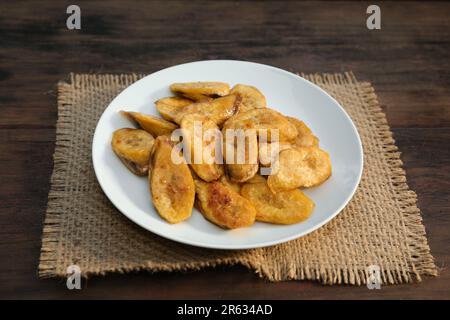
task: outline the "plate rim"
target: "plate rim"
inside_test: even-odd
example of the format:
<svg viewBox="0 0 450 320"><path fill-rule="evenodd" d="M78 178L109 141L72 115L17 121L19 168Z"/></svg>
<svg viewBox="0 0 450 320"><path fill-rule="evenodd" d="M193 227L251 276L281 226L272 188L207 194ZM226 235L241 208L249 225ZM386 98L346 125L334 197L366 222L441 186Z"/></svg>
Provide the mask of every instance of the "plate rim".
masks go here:
<svg viewBox="0 0 450 320"><path fill-rule="evenodd" d="M147 231L155 234L166 239L180 243L202 248L226 250L242 250L260 248L272 246L300 238L320 228L336 217L347 205L353 197L361 181L364 164L364 154L361 139L358 131L352 119L338 101L327 92L319 86L295 73L273 66L260 63L242 60L219 59L215 60L199 60L175 65L161 69L145 76L126 87L111 100L108 105L103 111L98 120L95 128L91 146L91 155L95 176L103 192L118 211L134 223ZM171 69L187 65L209 63L224 63L235 63L252 64L257 66L274 70L285 74L307 83L324 94L338 106L350 124L351 128L357 139L360 156L360 167L357 178L357 182L343 203L330 216L319 223L305 230L290 236L284 237L277 240L266 241L255 244L225 245L221 244L217 245L180 238L160 232L155 229L150 230L147 226L141 223L131 215L129 215L122 210L119 204L114 201L108 194L99 177L94 156L94 147L99 138L98 129L99 124L112 103L130 87L149 77Z"/></svg>

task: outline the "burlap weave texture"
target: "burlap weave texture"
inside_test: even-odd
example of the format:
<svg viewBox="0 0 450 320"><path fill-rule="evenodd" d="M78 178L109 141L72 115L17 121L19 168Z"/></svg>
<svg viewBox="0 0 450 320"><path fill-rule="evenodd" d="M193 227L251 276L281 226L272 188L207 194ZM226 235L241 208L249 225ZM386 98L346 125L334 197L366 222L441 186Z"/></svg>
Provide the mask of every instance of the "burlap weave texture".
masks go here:
<svg viewBox="0 0 450 320"><path fill-rule="evenodd" d="M225 264L241 264L272 281L295 279L310 279L329 284L365 284L367 276L367 266L380 265L383 284L390 284L420 281L423 275L436 275L437 271L431 255L414 192L409 189L398 151L393 139L384 114L381 110L372 86L366 82L358 82L352 73L341 74L303 75L307 79L319 85L336 99L346 110L357 126L364 148L364 170L360 186L350 203L337 217L320 229L302 238L272 247L241 251L227 251L203 249L180 244L157 236L135 225L114 208L103 193L96 180L92 165L91 152L92 137L99 117L111 100L122 90L139 79L142 75L101 75L71 74L69 80L58 84L58 111L57 134L53 171L43 234L39 273L43 277L65 276L67 265L78 264L85 276L115 272L125 272L135 270L164 271L190 270Z"/></svg>

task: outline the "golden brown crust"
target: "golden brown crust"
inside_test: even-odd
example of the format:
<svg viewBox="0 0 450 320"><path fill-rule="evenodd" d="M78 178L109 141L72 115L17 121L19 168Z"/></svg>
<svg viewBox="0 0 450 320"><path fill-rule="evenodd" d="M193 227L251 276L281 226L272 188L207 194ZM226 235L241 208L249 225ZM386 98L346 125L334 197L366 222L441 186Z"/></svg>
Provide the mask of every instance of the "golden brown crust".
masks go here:
<svg viewBox="0 0 450 320"><path fill-rule="evenodd" d="M240 103L241 98L234 95L230 95L215 99L211 101L199 102L189 105L174 112L174 121L179 124L180 124L183 117L188 114L199 114L207 117L214 122L220 127L225 121L231 117L238 111Z"/></svg>
<svg viewBox="0 0 450 320"><path fill-rule="evenodd" d="M259 142L258 147L259 145L259 151L258 149L259 155L259 161L262 166L268 166L272 165L275 161L280 152L286 149L292 148L294 146L290 143L284 142L275 143Z"/></svg>
<svg viewBox="0 0 450 320"><path fill-rule="evenodd" d="M260 135L265 132L267 133L267 141L271 141L272 137L271 132L278 129L279 139L280 142L292 142L297 136L297 130L295 126L280 113L272 109L265 108L263 109L253 109L246 112L240 112L228 119L223 125L223 131L230 129L244 129L242 130L251 129L255 129L258 133Z"/></svg>
<svg viewBox="0 0 450 320"><path fill-rule="evenodd" d="M167 97L159 99L156 101L155 102L156 105L161 104L169 105L173 106L184 107L188 105L193 103L195 101L189 100L191 99L175 96L171 97Z"/></svg>
<svg viewBox="0 0 450 320"><path fill-rule="evenodd" d="M135 174L141 176L147 175L150 156L151 151L154 143L154 139L152 135L143 130L127 128L122 128L114 132L111 141L111 145L114 152L128 169Z"/></svg>
<svg viewBox="0 0 450 320"><path fill-rule="evenodd" d="M317 147L301 148L294 148L281 151L279 157L278 162L274 165L275 173L269 176L267 183L272 192L277 192L295 189L301 187L311 187L319 185L329 178L331 174L331 162L328 153Z"/></svg>
<svg viewBox="0 0 450 320"><path fill-rule="evenodd" d="M252 178L245 182L248 184L259 183L266 183L267 181L266 177L259 174L255 174Z"/></svg>
<svg viewBox="0 0 450 320"><path fill-rule="evenodd" d="M216 142L220 144L220 136L216 136L214 135L205 140L203 135L209 131L212 134L220 134L219 129L215 123L205 116L198 114L186 114L181 121L181 126L184 144L191 154L190 166L201 179L208 182L219 179L224 174L223 165L216 162ZM200 163L195 163L195 159L196 155L200 159ZM217 159L222 159L222 155L221 153L217 155ZM195 126L201 126L201 130L196 130ZM201 147L202 148L196 148L196 146Z"/></svg>
<svg viewBox="0 0 450 320"><path fill-rule="evenodd" d="M176 114L180 112L183 108L195 102L192 100L180 97L167 97L157 100L155 103L157 109L163 118L168 121L174 122Z"/></svg>
<svg viewBox="0 0 450 320"><path fill-rule="evenodd" d="M205 218L219 226L226 229L232 229L251 226L254 223L256 214L255 209L251 203L231 188L217 181L208 183L199 180L195 180L197 196L196 205Z"/></svg>
<svg viewBox="0 0 450 320"><path fill-rule="evenodd" d="M297 188L315 186L326 180L331 175L331 164L329 155L318 147L318 140L304 122L292 117L287 117L276 111L267 107L264 95L254 86L236 84L231 91L228 84L219 82L173 83L170 88L177 96L158 99L155 104L163 119L142 113L121 111L123 115L140 126L144 130L122 129L114 133L112 143L114 151L129 170L138 175L148 174L149 184L153 203L159 215L170 223L177 223L190 217L194 203L206 219L225 229L231 229L250 226L255 220L280 224L296 223L307 218L314 208L314 203ZM179 124L183 137L183 152L190 151L189 166L179 151L173 149L180 147L170 140L170 136ZM261 170L270 165L273 173L267 178L257 174L261 163ZM233 155L227 156L226 150L234 150Z"/></svg>
<svg viewBox="0 0 450 320"><path fill-rule="evenodd" d="M309 127L302 121L296 118L292 117L287 117L287 118L290 122L294 124L298 132L298 136L297 137L293 143L295 146L302 147L308 147L319 146L319 139L314 135Z"/></svg>
<svg viewBox="0 0 450 320"><path fill-rule="evenodd" d="M232 139L232 143L225 141L224 145L226 168L227 173L231 180L234 182L242 183L252 178L258 171L259 166L258 161L258 147L256 131L254 130L248 130L243 138L246 140L242 140L241 145L238 143L236 138ZM238 159L238 152L241 148L241 152L245 152L243 159ZM228 152L233 152L234 157L226 153Z"/></svg>
<svg viewBox="0 0 450 320"><path fill-rule="evenodd" d="M266 100L264 95L256 88L252 86L240 84L236 84L232 89L229 94L235 94L241 96L242 100L240 108L240 112L244 112L248 111L252 109L265 108L266 106Z"/></svg>
<svg viewBox="0 0 450 320"><path fill-rule="evenodd" d="M150 115L143 114L138 112L124 111L119 112L133 122L137 123L141 128L156 137L162 135L170 135L178 126L173 123L157 117Z"/></svg>
<svg viewBox="0 0 450 320"><path fill-rule="evenodd" d="M167 136L161 136L156 139L151 161L151 168L149 176L150 191L151 191L153 203L160 216L170 223L177 223L187 219L191 216L195 197L195 185L189 169L183 157L177 153L173 153L173 144Z"/></svg>
<svg viewBox="0 0 450 320"><path fill-rule="evenodd" d="M185 83L174 83L170 86L170 90L175 93L186 94L200 94L208 96L224 96L229 94L230 88L227 83L219 82L187 82Z"/></svg>
<svg viewBox="0 0 450 320"><path fill-rule="evenodd" d="M231 181L231 180L225 173L219 180L221 183L232 189L238 193L240 193L241 185L240 183L235 182Z"/></svg>
<svg viewBox="0 0 450 320"><path fill-rule="evenodd" d="M272 193L265 182L261 183L244 184L241 189L241 195L250 201L254 206L257 212L256 217L257 221L279 224L294 224L306 220L310 215L315 207L314 202L310 199L301 191L297 189L286 191L275 193L277 194Z"/></svg>
<svg viewBox="0 0 450 320"><path fill-rule="evenodd" d="M191 100L195 102L209 102L213 100L214 98L211 97L203 94L195 93L182 93L182 95L186 98Z"/></svg>

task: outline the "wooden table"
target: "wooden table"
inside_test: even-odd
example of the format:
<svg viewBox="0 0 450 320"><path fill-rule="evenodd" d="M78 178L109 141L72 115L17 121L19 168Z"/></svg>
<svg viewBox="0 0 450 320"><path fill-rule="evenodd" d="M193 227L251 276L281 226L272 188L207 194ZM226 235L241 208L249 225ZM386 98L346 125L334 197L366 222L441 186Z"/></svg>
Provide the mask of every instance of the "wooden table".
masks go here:
<svg viewBox="0 0 450 320"><path fill-rule="evenodd" d="M353 2L196 2L192 4L183 1L95 2L76 1L82 11L82 30L72 31L66 28L66 7L71 4L58 1L4 1L0 6L0 177L0 298L272 298L276 299L407 298L450 298L449 244L450 216L450 3L438 2L381 2L382 29L371 31L366 28L366 9L369 3ZM70 72L113 73L143 72L150 73L166 67L190 61L222 58L254 61L304 73L354 71L358 79L371 81L375 87L402 154L410 187L418 193L419 203L432 252L441 271L439 278L426 278L418 284L384 287L380 290L369 290L365 287L336 286L330 287L311 282L267 283L242 267L223 267L188 273L141 273L93 278L83 283L83 289L77 292L66 290L64 280L38 280L37 273L41 233L52 167L57 113L55 84Z"/></svg>

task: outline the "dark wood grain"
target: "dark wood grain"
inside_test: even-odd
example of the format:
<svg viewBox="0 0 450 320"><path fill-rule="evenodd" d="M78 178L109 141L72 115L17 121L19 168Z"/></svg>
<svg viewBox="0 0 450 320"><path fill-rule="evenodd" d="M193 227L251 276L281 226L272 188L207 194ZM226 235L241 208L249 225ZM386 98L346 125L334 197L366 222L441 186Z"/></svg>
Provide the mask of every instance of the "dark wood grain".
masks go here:
<svg viewBox="0 0 450 320"><path fill-rule="evenodd" d="M370 31L365 27L367 2L215 2L149 1L127 2L123 1L77 1L82 11L82 31L68 31L65 26L65 8L72 3L61 1L4 1L0 6L0 103L1 107L0 128L0 298L273 298L277 299L406 298L450 298L449 244L450 206L450 4L445 2L385 2L380 4L382 12L382 30ZM56 117L55 84L70 72L115 73L143 72L148 73L173 65L189 61L221 58L255 61L299 72L337 72L353 70L359 79L372 81L401 151L410 186L417 192L432 251L441 270L439 278L425 278L423 283L388 287L373 292L364 287L335 286L330 287L311 282L286 282L273 284L260 279L242 267L224 267L189 273L141 273L93 278L84 283L81 292L68 291L63 280L39 280L36 275L43 218L47 200L54 147Z"/></svg>

